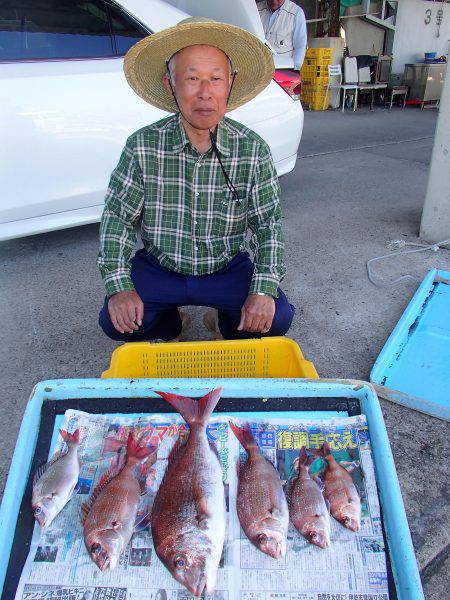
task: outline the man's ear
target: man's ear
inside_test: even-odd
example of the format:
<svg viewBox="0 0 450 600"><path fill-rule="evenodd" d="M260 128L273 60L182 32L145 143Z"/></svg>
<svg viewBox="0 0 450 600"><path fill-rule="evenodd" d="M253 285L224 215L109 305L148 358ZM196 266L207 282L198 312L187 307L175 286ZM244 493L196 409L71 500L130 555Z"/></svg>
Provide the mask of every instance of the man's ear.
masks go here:
<svg viewBox="0 0 450 600"><path fill-rule="evenodd" d="M172 91L169 79L169 75L166 73L163 77L162 81L165 89L170 96L172 96Z"/></svg>

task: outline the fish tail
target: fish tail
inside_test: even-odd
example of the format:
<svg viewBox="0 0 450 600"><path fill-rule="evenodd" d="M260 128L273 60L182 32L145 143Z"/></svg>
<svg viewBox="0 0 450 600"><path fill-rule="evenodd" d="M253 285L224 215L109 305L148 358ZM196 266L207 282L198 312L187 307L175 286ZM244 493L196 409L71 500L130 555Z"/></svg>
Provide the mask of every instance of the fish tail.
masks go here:
<svg viewBox="0 0 450 600"><path fill-rule="evenodd" d="M79 429L77 428L74 433L70 434L67 430L60 429L59 432L61 436L66 443L67 445L72 444L77 444L79 443L79 439L80 433Z"/></svg>
<svg viewBox="0 0 450 600"><path fill-rule="evenodd" d="M310 461L305 446L302 446L299 453L299 465L303 465L308 466L308 464Z"/></svg>
<svg viewBox="0 0 450 600"><path fill-rule="evenodd" d="M316 449L312 449L310 450L313 455L321 457L325 459L332 458L332 454L328 443L324 441L324 443L320 448Z"/></svg>
<svg viewBox="0 0 450 600"><path fill-rule="evenodd" d="M216 388L203 397L198 400L170 393L160 392L156 392L176 409L182 416L189 425L195 424L206 425L221 396L222 388Z"/></svg>
<svg viewBox="0 0 450 600"><path fill-rule="evenodd" d="M139 440L135 440L132 432L130 431L127 442L126 455L127 461L134 458L138 459L140 462L144 462L145 459L148 459L148 462L153 464L156 460L157 447L150 445L141 445Z"/></svg>
<svg viewBox="0 0 450 600"><path fill-rule="evenodd" d="M248 423L241 427L237 426L237 425L230 421L229 420L229 424L233 432L244 449L248 452L253 449L258 448L257 442L254 438Z"/></svg>

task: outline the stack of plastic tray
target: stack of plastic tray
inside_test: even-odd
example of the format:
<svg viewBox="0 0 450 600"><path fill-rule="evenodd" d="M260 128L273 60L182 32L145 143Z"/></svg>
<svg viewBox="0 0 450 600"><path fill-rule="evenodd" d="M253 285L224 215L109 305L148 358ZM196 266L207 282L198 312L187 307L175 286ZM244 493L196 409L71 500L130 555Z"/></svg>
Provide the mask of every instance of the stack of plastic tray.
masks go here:
<svg viewBox="0 0 450 600"><path fill-rule="evenodd" d="M301 98L303 103L313 110L323 110L324 105L328 107L328 102L324 102L329 79L328 72L328 67L332 62L332 48L311 48L306 51L304 64L301 71L302 77L302 93Z"/></svg>

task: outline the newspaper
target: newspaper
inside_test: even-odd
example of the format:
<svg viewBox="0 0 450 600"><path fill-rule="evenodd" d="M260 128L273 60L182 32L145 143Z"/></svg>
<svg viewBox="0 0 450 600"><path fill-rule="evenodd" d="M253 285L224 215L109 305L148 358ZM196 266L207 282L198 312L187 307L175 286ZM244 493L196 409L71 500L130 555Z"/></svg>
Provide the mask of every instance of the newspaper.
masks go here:
<svg viewBox="0 0 450 600"><path fill-rule="evenodd" d="M318 448L327 440L336 460L350 472L362 498L362 520L360 533L354 534L332 519L331 545L326 551L310 544L290 525L286 558L275 560L260 552L248 541L240 528L236 510L237 473L236 464L245 454L229 427L227 417L223 414L212 416L207 435L217 446L221 460L227 507L226 538L214 596L214 600L388 600L387 571L379 505L368 429L364 416L316 420L251 418L250 425L262 451L277 468L284 484L289 477L301 447ZM15 596L17 600L187 600L193 597L172 577L155 554L150 532L146 530L134 534L116 569L102 574L86 552L80 519L81 503L86 500L103 472L117 462L118 454L132 427L136 435L149 435L158 437L158 459L147 477L147 493L144 500L153 499L166 468L169 451L179 436L188 437L188 427L179 415L93 415L69 409L64 416L62 427L71 431L81 428L81 440L79 453L81 462L80 489L46 531L35 525L30 549ZM51 453L64 448L60 436Z"/></svg>

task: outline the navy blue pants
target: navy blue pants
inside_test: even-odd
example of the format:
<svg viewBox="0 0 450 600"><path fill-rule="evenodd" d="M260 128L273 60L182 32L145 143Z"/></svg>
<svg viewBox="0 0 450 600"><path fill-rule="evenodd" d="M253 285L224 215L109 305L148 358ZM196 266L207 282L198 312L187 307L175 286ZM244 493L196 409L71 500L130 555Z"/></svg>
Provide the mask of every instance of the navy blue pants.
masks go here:
<svg viewBox="0 0 450 600"><path fill-rule="evenodd" d="M290 304L282 291L278 290L279 296L275 300L276 311L271 328L267 334L253 333L237 330L241 316L241 309L248 295L254 266L246 252L238 253L226 267L212 274L203 276L188 276L176 273L160 265L159 261L144 249L140 249L132 259L131 278L136 290L144 305L144 315L141 327L132 333L121 334L114 327L109 316L107 297L99 316L99 324L108 337L115 340L131 342L161 339L167 341L176 337L180 334L182 326L177 307L190 305L203 306L218 309L219 329L225 339L234 339L284 335L290 327L294 313L294 307Z"/></svg>

